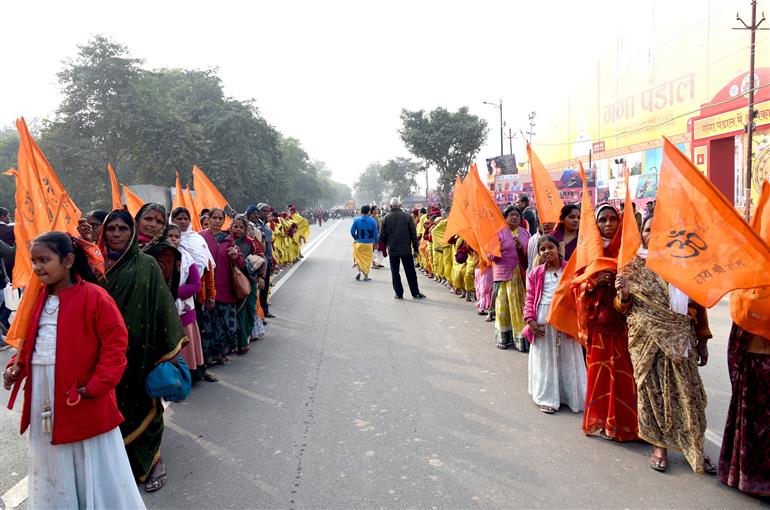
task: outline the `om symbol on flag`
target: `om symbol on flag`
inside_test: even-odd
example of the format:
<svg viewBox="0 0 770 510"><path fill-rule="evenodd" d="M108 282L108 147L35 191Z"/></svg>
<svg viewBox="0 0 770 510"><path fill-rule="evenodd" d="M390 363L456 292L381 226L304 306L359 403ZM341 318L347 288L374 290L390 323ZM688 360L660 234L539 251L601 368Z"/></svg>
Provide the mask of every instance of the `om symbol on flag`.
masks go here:
<svg viewBox="0 0 770 510"><path fill-rule="evenodd" d="M671 254L670 256L674 258L691 258L699 256L701 252L708 249L708 245L697 233L683 229L684 230L671 231L668 237L672 240L667 243L666 247L671 248L685 254L679 255Z"/></svg>

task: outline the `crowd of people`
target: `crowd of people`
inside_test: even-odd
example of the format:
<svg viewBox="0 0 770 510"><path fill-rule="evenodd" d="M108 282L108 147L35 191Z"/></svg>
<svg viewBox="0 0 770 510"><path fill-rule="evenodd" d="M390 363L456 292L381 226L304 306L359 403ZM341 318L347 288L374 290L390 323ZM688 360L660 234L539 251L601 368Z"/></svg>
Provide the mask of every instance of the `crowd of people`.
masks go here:
<svg viewBox="0 0 770 510"><path fill-rule="evenodd" d="M722 482L752 495L770 495L770 415L766 391L770 378L770 339L755 336L734 324L729 339L729 367L733 390L719 461L704 455L706 393L698 370L708 362L708 340L712 337L705 309L647 267L646 260L655 203L649 201L643 213L633 210L642 245L632 262L618 271L604 270L573 283L577 300L575 313L578 326L577 339L558 330L546 320L568 261L576 255L582 207L574 203L563 206L558 223L539 223L537 213L524 195L502 212L507 226L498 232L500 255L481 256L458 234L447 238L448 213L435 206L403 212L398 199L391 200L391 211L381 220L365 205L353 224L355 278L367 280L373 253L407 255L405 262L414 267L461 299L474 303L478 314L494 324L495 347L528 353L528 393L541 412L554 415L564 405L574 413L583 413L583 433L618 442L641 440L651 444L649 467L662 473L668 469L668 450L680 450L695 473L717 474ZM596 207L594 220L600 233L606 258L617 258L622 237L623 215L615 206L605 202ZM403 288L398 273L401 260L391 260L395 298L402 299ZM415 276L409 282L414 297L421 296Z"/></svg>
<svg viewBox="0 0 770 510"><path fill-rule="evenodd" d="M309 223L293 206L281 213L264 203L249 206L245 213L228 217L220 207L195 212L179 206L168 212L162 204L146 203L134 216L124 209L91 212L78 223L79 237L56 231L39 235L31 245L32 268L44 285L29 321L29 333L4 372L4 388L12 390L9 407L13 405L25 378L21 433L30 428L29 508L74 508L86 506L101 508L144 508L136 482L147 492L157 491L167 483L168 475L161 453L164 405L146 389L149 374L162 363L169 362L190 373L192 381L217 382L209 367L230 365L232 355L247 355L251 344L264 336L271 315L269 305L271 277L302 258L301 249L310 237ZM15 244L8 211L0 207L0 227L3 274L12 274ZM4 314L0 318L4 332L15 318ZM193 215L197 215L203 230L193 230Z"/></svg>

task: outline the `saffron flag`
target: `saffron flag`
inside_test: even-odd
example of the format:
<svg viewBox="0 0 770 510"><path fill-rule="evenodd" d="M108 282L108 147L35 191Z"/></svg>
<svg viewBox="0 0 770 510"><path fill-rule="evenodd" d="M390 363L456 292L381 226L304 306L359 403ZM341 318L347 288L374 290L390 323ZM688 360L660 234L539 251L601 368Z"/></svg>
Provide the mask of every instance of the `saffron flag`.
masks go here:
<svg viewBox="0 0 770 510"><path fill-rule="evenodd" d="M658 189L655 217L652 225L647 263L648 267L683 291L693 300L706 307L712 307L730 290L768 286L770 259L770 248L740 216L717 188L694 166L692 162L664 137L663 160L658 181L664 184Z"/></svg>
<svg viewBox="0 0 770 510"><path fill-rule="evenodd" d="M190 190L189 186L186 186L184 191L183 191L185 206L188 210L191 216L191 228L197 232L203 231L202 227L199 214L199 210L195 210L197 209Z"/></svg>
<svg viewBox="0 0 770 510"><path fill-rule="evenodd" d="M58 207L60 198L65 191L56 173L39 147L31 137L25 121L21 118L17 120L17 130L19 131L21 148L21 139L25 139L25 156L27 160L26 164L32 172L33 179L40 188L46 201L49 218L49 224ZM64 205L63 213L66 218L67 225L74 225L75 233L78 219L82 217L82 213L70 199ZM21 161L18 166L21 167Z"/></svg>
<svg viewBox="0 0 770 510"><path fill-rule="evenodd" d="M770 339L770 280L767 286L748 289L740 289L733 291L730 301L730 310L733 321L746 331ZM752 223L752 228L764 241L770 245L770 181L765 180L762 185L760 196ZM766 265L764 271L765 276L770 275L770 265Z"/></svg>
<svg viewBox="0 0 770 510"><path fill-rule="evenodd" d="M558 223L560 219L561 210L564 204L554 183L546 168L528 143L527 146L527 151L530 163L532 183L536 205L541 223Z"/></svg>
<svg viewBox="0 0 770 510"><path fill-rule="evenodd" d="M477 168L474 162L464 182L469 184L467 191L469 204L467 210L467 218L471 225L473 233L479 245L479 253L483 253L485 258L489 255L500 256L500 244L498 234L502 229L508 228L507 224L497 206L486 187L480 179Z"/></svg>
<svg viewBox="0 0 770 510"><path fill-rule="evenodd" d="M546 319L549 324L559 331L576 339L580 338L577 317L577 303L572 286L572 282L575 277L576 262L577 258L573 255L569 260L565 268L556 291L554 293L549 311Z"/></svg>
<svg viewBox="0 0 770 510"><path fill-rule="evenodd" d="M490 262L485 251L480 249L479 243L475 236L470 220L469 208L470 202L468 194L468 189L471 183L467 179L464 183L458 175L456 180L451 210L447 219L447 229L445 234L448 239L456 235L460 236L481 258L484 263L489 264Z"/></svg>
<svg viewBox="0 0 770 510"><path fill-rule="evenodd" d="M110 163L108 163L107 167L111 185L111 193L112 209L114 210L123 209L123 203L121 197L120 189L116 175Z"/></svg>
<svg viewBox="0 0 770 510"><path fill-rule="evenodd" d="M144 201L137 195L127 186L123 184L123 190L125 197L126 206L130 214L134 217L136 216L141 208L144 204Z"/></svg>
<svg viewBox="0 0 770 510"><path fill-rule="evenodd" d="M229 206L227 201L212 182L208 178L197 166L193 166L193 188L195 191L195 202L198 213L205 208L220 208L226 211ZM226 215L223 229L227 229L233 219Z"/></svg>
<svg viewBox="0 0 770 510"><path fill-rule="evenodd" d="M629 189L629 170L626 168L624 177L626 194L625 197L621 244L618 256L617 266L618 270L624 267L634 259L641 245L641 238L633 211L633 204Z"/></svg>
<svg viewBox="0 0 770 510"><path fill-rule="evenodd" d="M176 173L175 194L174 198L172 202L172 210L178 207L184 207L189 210L185 202L178 171Z"/></svg>

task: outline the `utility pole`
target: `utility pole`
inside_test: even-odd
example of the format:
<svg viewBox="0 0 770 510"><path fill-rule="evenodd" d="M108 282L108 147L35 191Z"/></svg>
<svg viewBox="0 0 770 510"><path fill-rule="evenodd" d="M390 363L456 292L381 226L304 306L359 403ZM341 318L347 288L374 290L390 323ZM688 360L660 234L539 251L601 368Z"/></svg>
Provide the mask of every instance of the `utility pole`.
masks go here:
<svg viewBox="0 0 770 510"><path fill-rule="evenodd" d="M529 135L528 142L531 146L532 137L536 134L534 131L535 122L534 120L537 112L533 111L528 115L529 124L530 128L527 134ZM531 171L531 163L528 159L528 171L532 172Z"/></svg>
<svg viewBox="0 0 770 510"><path fill-rule="evenodd" d="M766 20L763 12L762 19L757 22L757 0L751 0L752 14L751 25L747 25L741 18L738 12L735 19L742 23L743 27L733 28L735 30L750 30L751 34L750 53L749 89L748 108L748 118L746 128L747 135L748 133L746 164L745 199L745 218L746 222L750 222L751 210L751 194L753 133L755 126L754 119L757 113L754 109L755 91L755 39L757 30L769 30L766 28L761 29L757 27Z"/></svg>
<svg viewBox="0 0 770 510"><path fill-rule="evenodd" d="M504 155L504 134L503 111L503 102L501 98L498 103L483 101L483 103L489 105L493 106L499 110L500 120L500 156Z"/></svg>
<svg viewBox="0 0 770 510"><path fill-rule="evenodd" d="M517 135L512 133L512 129L510 128L509 127L509 132L507 137L509 141L509 144L510 154L513 154L513 151L512 140L517 137Z"/></svg>

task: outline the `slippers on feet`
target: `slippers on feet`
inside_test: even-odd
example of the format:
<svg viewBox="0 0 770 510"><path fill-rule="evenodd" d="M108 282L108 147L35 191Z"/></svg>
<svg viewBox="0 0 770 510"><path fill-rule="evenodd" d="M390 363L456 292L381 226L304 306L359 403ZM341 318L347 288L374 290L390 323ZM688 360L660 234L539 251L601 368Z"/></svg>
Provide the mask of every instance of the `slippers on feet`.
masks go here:
<svg viewBox="0 0 770 510"><path fill-rule="evenodd" d="M659 472L667 472L667 459L662 457L657 457L653 455L649 458L649 464L652 469Z"/></svg>

